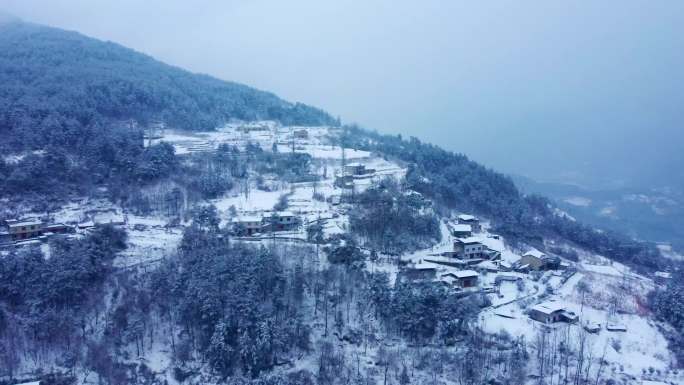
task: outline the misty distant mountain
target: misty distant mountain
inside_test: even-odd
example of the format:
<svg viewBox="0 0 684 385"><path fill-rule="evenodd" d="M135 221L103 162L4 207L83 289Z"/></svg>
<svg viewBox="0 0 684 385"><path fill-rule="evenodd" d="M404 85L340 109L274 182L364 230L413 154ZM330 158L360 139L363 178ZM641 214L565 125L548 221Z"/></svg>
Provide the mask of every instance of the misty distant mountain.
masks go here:
<svg viewBox="0 0 684 385"><path fill-rule="evenodd" d="M681 226L684 221L684 194L679 190L671 188L658 188L646 189L632 188L592 189L575 184L546 182L540 182L521 176L513 176L514 181L523 192L541 194L550 198L561 208L579 220L604 228L608 228L628 234L635 238L649 241L670 243L679 248L684 247L684 230Z"/></svg>

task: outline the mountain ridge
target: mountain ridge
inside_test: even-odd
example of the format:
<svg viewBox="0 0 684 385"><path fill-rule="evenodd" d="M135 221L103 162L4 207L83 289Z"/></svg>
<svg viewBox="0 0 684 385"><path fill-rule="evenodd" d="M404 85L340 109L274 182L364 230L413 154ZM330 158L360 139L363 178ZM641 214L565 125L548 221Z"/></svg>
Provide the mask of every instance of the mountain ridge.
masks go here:
<svg viewBox="0 0 684 385"><path fill-rule="evenodd" d="M232 119L253 120L272 119L287 124L314 125L336 123L333 118L321 110L299 103L290 103L279 98L274 94L234 82L221 80L205 74L197 74L159 61L150 56L109 41L100 41L75 32L18 21L11 21L0 25L0 78L5 86L5 91L0 93L0 105L24 117L49 114L56 111L60 113L74 112L59 108L61 104L75 103L88 112L71 116L83 124L90 124L94 118L133 118L141 121L162 120L171 127L193 130L213 129ZM7 129L11 122L16 125L16 116L5 116L0 121L0 130ZM38 119L32 123L42 123Z"/></svg>

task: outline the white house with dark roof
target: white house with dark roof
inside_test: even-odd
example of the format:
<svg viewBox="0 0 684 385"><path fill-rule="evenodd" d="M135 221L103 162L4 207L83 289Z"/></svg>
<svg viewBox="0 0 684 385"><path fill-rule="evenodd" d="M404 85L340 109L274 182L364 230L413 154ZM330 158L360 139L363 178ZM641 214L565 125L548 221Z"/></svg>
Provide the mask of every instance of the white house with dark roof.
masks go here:
<svg viewBox="0 0 684 385"><path fill-rule="evenodd" d="M454 254L462 258L466 259L470 259L481 258L485 257L488 249L478 238L468 237L470 238L460 238L455 240L453 244Z"/></svg>

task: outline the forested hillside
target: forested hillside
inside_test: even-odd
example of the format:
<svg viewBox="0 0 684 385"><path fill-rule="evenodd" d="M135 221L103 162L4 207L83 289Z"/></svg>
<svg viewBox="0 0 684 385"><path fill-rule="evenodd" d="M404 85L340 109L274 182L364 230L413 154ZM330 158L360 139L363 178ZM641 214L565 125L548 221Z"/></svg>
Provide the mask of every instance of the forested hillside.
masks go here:
<svg viewBox="0 0 684 385"><path fill-rule="evenodd" d="M335 121L325 112L309 106L287 102L270 93L257 90L244 85L193 73L159 62L150 57L114 43L100 41L72 32L21 22L0 23L0 135L5 139L11 139L14 146L57 144L68 141L81 134L84 127L105 123L109 121L134 119L142 123L152 120L165 122L170 127L193 130L211 130L231 119L253 120L264 119L277 120L284 124L310 125L331 124Z"/></svg>
<svg viewBox="0 0 684 385"><path fill-rule="evenodd" d="M394 157L410 164L406 178L408 185L413 189L435 200L446 207L469 211L493 218L496 230L512 239L540 245L545 237L557 237L640 269L662 269L671 264L664 258L652 243L635 241L621 233L599 230L581 223L557 211L550 201L543 196L522 194L510 178L476 163L463 154L451 152L430 144L423 143L416 138L404 139L400 136L383 135L354 126L348 128L341 141L346 145Z"/></svg>
<svg viewBox="0 0 684 385"><path fill-rule="evenodd" d="M40 379L42 384L336 385L481 384L632 384L633 378L682 380L682 288L676 260L665 258L654 245L587 226L563 213L544 197L524 194L507 177L460 154L413 138L385 135L341 123L318 109L284 101L271 94L175 68L123 47L57 29L16 22L0 26L0 304L0 385ZM145 140L144 127L161 121L170 127ZM539 316L550 305L561 318Z"/></svg>
<svg viewBox="0 0 684 385"><path fill-rule="evenodd" d="M47 196L64 198L70 193L83 193L96 184L123 187L151 182L167 175L175 163L168 147L143 148L142 129L151 122L161 122L172 128L192 130L212 130L232 119L246 120L269 119L285 124L316 125L336 123L326 112L305 105L288 103L271 94L242 85L192 73L157 61L152 58L116 44L86 37L77 33L13 20L0 25L0 153L0 192L11 195L20 193L25 198Z"/></svg>

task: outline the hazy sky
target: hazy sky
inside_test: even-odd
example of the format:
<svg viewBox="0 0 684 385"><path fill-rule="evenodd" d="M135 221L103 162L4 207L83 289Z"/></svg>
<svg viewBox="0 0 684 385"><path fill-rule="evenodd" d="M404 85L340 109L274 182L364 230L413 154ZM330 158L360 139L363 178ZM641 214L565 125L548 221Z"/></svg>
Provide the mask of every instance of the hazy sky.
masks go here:
<svg viewBox="0 0 684 385"><path fill-rule="evenodd" d="M0 0L1 9L30 21L78 31L97 38L111 40L179 66L272 91L286 99L319 106L347 121L384 132L411 135L463 153L499 170L545 179L606 183L640 181L668 184L668 177L684 181L684 1L594 1L390 1L260 0L229 1L113 0Z"/></svg>

